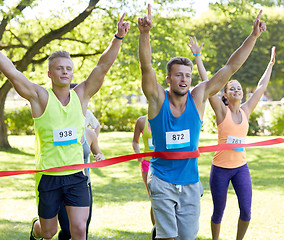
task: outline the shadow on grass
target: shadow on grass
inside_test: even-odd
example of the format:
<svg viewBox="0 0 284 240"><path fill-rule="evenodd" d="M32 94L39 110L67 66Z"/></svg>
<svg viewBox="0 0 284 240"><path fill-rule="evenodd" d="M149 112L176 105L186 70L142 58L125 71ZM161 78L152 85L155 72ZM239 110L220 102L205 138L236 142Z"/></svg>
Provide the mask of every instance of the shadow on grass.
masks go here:
<svg viewBox="0 0 284 240"><path fill-rule="evenodd" d="M13 221L4 220L0 220L0 239L11 240L18 240L29 239L29 232L25 229L29 229L30 228L30 224L25 222Z"/></svg>
<svg viewBox="0 0 284 240"><path fill-rule="evenodd" d="M246 148L248 165L250 170L253 187L262 190L267 190L276 189L284 192L284 161L283 163L284 155L284 148L268 147L264 147L260 148ZM212 161L213 153L203 153L199 158L198 162L200 174L201 181L204 187L204 190L209 190L209 178Z"/></svg>
<svg viewBox="0 0 284 240"><path fill-rule="evenodd" d="M247 150L248 160L249 158L248 165L250 170L252 181L253 187L257 187L258 189L265 190L270 190L271 188L275 188L280 189L284 191L283 186L284 188L284 165L283 161L284 153L283 148L264 148L258 148L252 149Z"/></svg>
<svg viewBox="0 0 284 240"><path fill-rule="evenodd" d="M104 229L104 235L108 235L106 236L95 236L89 235L88 239L91 240L106 240L110 239L121 240L149 240L151 239L151 235L150 232L138 232L132 231L134 232L118 230L110 229ZM195 239L198 240L211 240L211 238L207 238L202 236L199 236Z"/></svg>
<svg viewBox="0 0 284 240"><path fill-rule="evenodd" d="M0 148L0 152L5 152L11 154L15 154L29 156L34 156L34 154L29 153L19 150L21 149L15 148L11 148L7 149L3 148Z"/></svg>
<svg viewBox="0 0 284 240"><path fill-rule="evenodd" d="M111 239L120 240L142 240L151 239L150 232L138 232L132 231L134 232L128 231L118 230L112 229L106 228L108 229L104 229L103 234L105 236L97 236L89 235L88 239L91 240L107 240Z"/></svg>

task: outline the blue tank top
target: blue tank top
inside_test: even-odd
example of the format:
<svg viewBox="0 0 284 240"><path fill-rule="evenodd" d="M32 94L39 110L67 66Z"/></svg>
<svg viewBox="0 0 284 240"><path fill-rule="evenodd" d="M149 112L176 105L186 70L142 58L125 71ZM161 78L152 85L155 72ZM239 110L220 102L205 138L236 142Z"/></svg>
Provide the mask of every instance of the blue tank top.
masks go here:
<svg viewBox="0 0 284 240"><path fill-rule="evenodd" d="M165 91L165 99L160 111L156 117L152 119L149 119L152 133L152 139L154 147L154 151L159 152L178 152L193 151L198 149L199 138L202 122L189 90L187 99L186 108L182 115L178 117L174 116L171 111L168 96L168 91ZM153 157L152 156L150 166L150 171L156 176L165 181L172 183L172 184L183 185L195 183L199 181L198 166L198 158L182 159L164 159Z"/></svg>

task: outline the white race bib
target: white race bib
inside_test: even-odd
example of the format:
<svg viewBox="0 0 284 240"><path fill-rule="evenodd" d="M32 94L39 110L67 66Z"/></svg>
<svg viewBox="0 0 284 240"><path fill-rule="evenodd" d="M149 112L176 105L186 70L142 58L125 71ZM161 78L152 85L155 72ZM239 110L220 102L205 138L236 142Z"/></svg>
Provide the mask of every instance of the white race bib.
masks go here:
<svg viewBox="0 0 284 240"><path fill-rule="evenodd" d="M154 148L154 146L152 142L152 138L149 138L148 141L148 145L150 150L153 150Z"/></svg>
<svg viewBox="0 0 284 240"><path fill-rule="evenodd" d="M190 133L188 128L187 130L172 132L166 132L166 148L169 149L175 149L182 148L190 146Z"/></svg>
<svg viewBox="0 0 284 240"><path fill-rule="evenodd" d="M229 144L227 143L232 144L245 144L245 138L238 137L232 136L228 136L227 138L227 142L225 143ZM244 148L235 148L233 149L230 150L239 151L244 151Z"/></svg>
<svg viewBox="0 0 284 240"><path fill-rule="evenodd" d="M76 127L68 127L70 128L58 129L54 129L53 132L53 136L54 146L59 146L68 145L72 144L77 143L77 131Z"/></svg>

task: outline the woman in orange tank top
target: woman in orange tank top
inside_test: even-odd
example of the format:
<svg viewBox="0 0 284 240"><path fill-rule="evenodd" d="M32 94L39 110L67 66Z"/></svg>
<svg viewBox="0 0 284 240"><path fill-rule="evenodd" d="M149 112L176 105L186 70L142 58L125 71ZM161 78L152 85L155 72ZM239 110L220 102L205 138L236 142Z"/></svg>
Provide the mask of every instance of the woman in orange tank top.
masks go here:
<svg viewBox="0 0 284 240"><path fill-rule="evenodd" d="M249 224L251 216L251 206L252 188L250 175L246 160L245 150L242 148L234 148L234 149L215 152L213 159L210 176L210 186L214 207L213 214L211 218L211 231L213 240L218 240L220 231L221 222L226 203L227 192L230 180L231 181L237 195L239 204L240 212L236 239L239 240L243 239ZM256 90L252 95L245 103L241 104L243 96L243 92L241 84L236 80L232 80L227 83L224 88L224 95L221 100L217 95L208 98L216 116L216 121L218 128L218 144L231 143L244 143L249 126L248 121L249 118L267 87L275 60L275 47L272 47L271 58L266 70L259 81ZM204 81L208 79L207 74L202 62L200 54L203 44L198 46L196 39L190 39L190 48L195 57L200 77Z"/></svg>

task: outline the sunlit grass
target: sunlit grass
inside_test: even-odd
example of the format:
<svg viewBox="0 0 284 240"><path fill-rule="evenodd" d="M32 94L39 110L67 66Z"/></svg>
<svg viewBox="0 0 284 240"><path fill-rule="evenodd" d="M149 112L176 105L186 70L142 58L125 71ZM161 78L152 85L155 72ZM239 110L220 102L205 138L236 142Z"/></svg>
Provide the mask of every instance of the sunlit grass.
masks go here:
<svg viewBox="0 0 284 240"><path fill-rule="evenodd" d="M93 240L120 239L150 239L151 223L149 215L150 204L141 176L139 163L135 160L126 162L108 167L91 169L91 173L94 203L89 239ZM283 166L284 154L284 146L282 144L270 147L247 148L247 156L253 183L253 195L252 220L245 239L250 240L258 239L273 240L284 239L284 170ZM37 213L34 195L34 175L29 174L17 176L0 178L0 239L27 240L30 229L30 222ZM34 158L33 154L34 136L12 136L8 139L12 145L17 148L9 151L0 151L0 165L2 170L34 169ZM205 153L200 156L199 161L200 178L204 186L204 195L202 199L202 207L200 221L199 240L211 240L210 225L210 219L212 212L212 201L208 181L213 153ZM134 153L131 146L132 133L119 133L100 133L99 140L101 149L107 158ZM235 239L237 221L239 213L237 199L231 186L228 193L227 205L222 224L220 240L230 240ZM216 144L216 135L201 134L200 146ZM247 142L253 142L265 140L272 137L248 137Z"/></svg>

